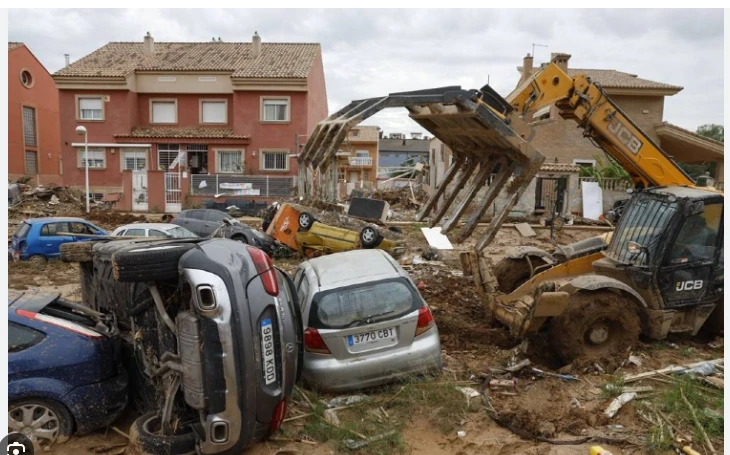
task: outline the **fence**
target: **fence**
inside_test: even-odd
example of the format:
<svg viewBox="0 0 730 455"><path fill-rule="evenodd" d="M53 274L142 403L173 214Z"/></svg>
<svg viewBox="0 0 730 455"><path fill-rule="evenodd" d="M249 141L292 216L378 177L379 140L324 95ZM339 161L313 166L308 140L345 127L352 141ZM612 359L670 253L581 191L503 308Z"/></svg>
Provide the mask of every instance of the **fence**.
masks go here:
<svg viewBox="0 0 730 455"><path fill-rule="evenodd" d="M580 177L579 179L581 184L584 182L598 182L603 190L616 191L625 191L630 188L631 188L632 184L630 180L628 180L617 178L603 178L599 181L595 178L591 177Z"/></svg>
<svg viewBox="0 0 730 455"><path fill-rule="evenodd" d="M214 196L218 195L233 196L276 197L287 197L291 195L297 183L297 176L248 176L236 175L216 174L214 175L192 175L190 193L197 196L201 195Z"/></svg>

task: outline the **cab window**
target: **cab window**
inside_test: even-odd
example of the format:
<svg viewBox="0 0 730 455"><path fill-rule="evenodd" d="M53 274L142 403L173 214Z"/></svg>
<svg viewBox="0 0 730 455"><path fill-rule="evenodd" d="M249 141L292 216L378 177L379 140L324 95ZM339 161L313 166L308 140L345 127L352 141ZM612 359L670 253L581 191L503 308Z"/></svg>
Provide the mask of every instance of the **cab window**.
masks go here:
<svg viewBox="0 0 730 455"><path fill-rule="evenodd" d="M45 224L41 230L41 236L56 236L61 233L65 233L69 232L68 223L64 222L57 223L49 223Z"/></svg>
<svg viewBox="0 0 730 455"><path fill-rule="evenodd" d="M704 212L688 217L684 222L671 249L668 259L668 264L677 264L700 261L712 261L715 256L719 231L723 213L723 207L721 203L705 205Z"/></svg>

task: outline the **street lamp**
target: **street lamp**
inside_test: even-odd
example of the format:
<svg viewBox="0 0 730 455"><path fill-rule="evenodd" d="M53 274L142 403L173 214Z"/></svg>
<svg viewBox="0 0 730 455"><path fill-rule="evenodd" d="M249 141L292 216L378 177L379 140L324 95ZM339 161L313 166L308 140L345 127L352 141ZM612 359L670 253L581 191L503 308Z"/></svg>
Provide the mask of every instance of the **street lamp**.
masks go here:
<svg viewBox="0 0 730 455"><path fill-rule="evenodd" d="M86 213L88 214L90 211L90 205L89 198L90 194L89 187L89 174L88 151L88 133L86 127L82 126L78 126L76 129L76 134L84 136L85 148L84 160L85 162L85 180L86 202Z"/></svg>

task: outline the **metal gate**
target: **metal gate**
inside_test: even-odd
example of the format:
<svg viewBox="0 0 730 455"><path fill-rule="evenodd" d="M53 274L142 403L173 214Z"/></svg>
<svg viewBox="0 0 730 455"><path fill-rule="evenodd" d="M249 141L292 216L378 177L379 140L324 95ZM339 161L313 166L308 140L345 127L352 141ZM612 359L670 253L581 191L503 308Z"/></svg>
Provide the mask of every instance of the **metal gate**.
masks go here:
<svg viewBox="0 0 730 455"><path fill-rule="evenodd" d="M165 212L170 213L178 213L182 210L181 203L181 180L179 172L165 172Z"/></svg>
<svg viewBox="0 0 730 455"><path fill-rule="evenodd" d="M147 173L146 171L132 171L132 207L133 211L142 212L148 211L148 196Z"/></svg>
<svg viewBox="0 0 730 455"><path fill-rule="evenodd" d="M567 178L550 178L538 177L537 180L535 202L535 211L545 212L550 214L557 213L559 214L563 213L563 202L567 185Z"/></svg>

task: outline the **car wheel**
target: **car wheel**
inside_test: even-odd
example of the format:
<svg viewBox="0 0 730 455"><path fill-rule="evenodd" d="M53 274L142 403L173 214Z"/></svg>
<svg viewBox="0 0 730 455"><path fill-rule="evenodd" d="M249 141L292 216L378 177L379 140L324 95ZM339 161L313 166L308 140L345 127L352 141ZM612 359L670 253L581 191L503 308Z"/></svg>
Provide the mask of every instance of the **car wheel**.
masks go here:
<svg viewBox="0 0 730 455"><path fill-rule="evenodd" d="M118 282L138 282L174 280L179 277L178 264L181 257L188 251L197 246L191 243L179 243L177 244L165 244L153 246L141 246L116 252L112 256L112 265L114 277Z"/></svg>
<svg viewBox="0 0 730 455"><path fill-rule="evenodd" d="M578 360L593 361L612 360L612 357L625 355L628 350L637 345L641 331L640 320L634 304L625 297L609 291L597 291L580 293L573 295L564 313L552 320L550 330L550 340L557 354L567 364Z"/></svg>
<svg viewBox="0 0 730 455"><path fill-rule="evenodd" d="M89 262L93 261L93 246L95 242L72 242L70 243L65 243L60 246L60 257L62 261L67 263L82 262Z"/></svg>
<svg viewBox="0 0 730 455"><path fill-rule="evenodd" d="M30 439L35 447L41 451L48 451L54 444L66 442L73 432L74 422L70 412L61 404L50 400L38 398L31 398L18 401L10 404L8 411L8 426L10 431L21 433Z"/></svg>
<svg viewBox="0 0 730 455"><path fill-rule="evenodd" d="M371 226L366 226L361 230L360 235L360 241L362 246L367 249L375 248L382 240L382 237L379 233L377 229Z"/></svg>
<svg viewBox="0 0 730 455"><path fill-rule="evenodd" d="M231 237L231 239L237 241L241 242L245 244L250 244L244 235L242 235L238 234L240 235L235 235Z"/></svg>
<svg viewBox="0 0 730 455"><path fill-rule="evenodd" d="M29 257L28 260L29 262L38 268L45 266L47 262L47 258L46 257L42 255L37 254Z"/></svg>
<svg viewBox="0 0 730 455"><path fill-rule="evenodd" d="M130 429L130 444L132 448L136 453L156 455L181 455L195 452L195 437L191 427L188 425L184 425L177 428L175 434L171 435L162 435L160 418L157 414L157 410L149 413L144 414L134 421Z"/></svg>
<svg viewBox="0 0 730 455"><path fill-rule="evenodd" d="M299 231L308 231L311 227L315 219L311 213L307 212L301 212L298 219L299 225Z"/></svg>

